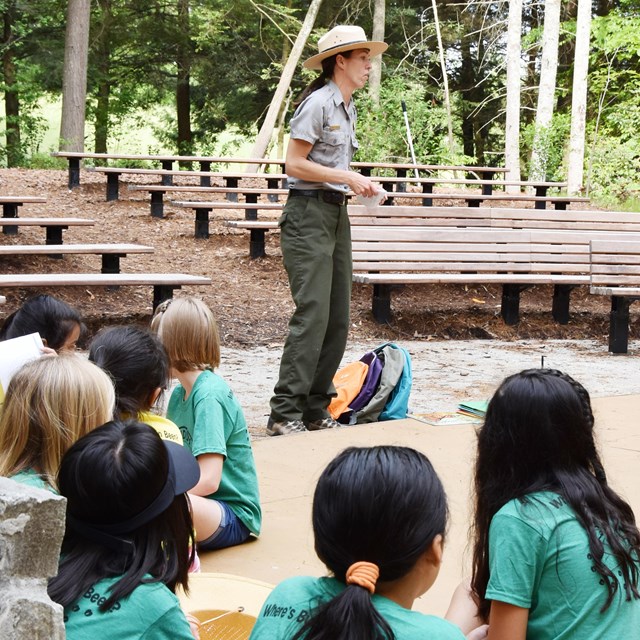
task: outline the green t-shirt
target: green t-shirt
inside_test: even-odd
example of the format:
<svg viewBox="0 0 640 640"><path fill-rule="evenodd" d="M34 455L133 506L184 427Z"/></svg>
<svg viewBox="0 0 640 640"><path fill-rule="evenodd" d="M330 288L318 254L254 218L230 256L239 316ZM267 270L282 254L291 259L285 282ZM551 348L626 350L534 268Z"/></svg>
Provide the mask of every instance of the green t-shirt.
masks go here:
<svg viewBox="0 0 640 640"><path fill-rule="evenodd" d="M180 384L173 391L167 409L167 417L179 427L182 434L184 446L188 447L195 457L208 453L216 453L225 456L220 484L217 492L207 497L226 503L253 534L259 535L261 526L261 512L256 468L244 414L233 392L221 377L211 371L204 371L197 378L188 399L184 400L185 390Z"/></svg>
<svg viewBox="0 0 640 640"><path fill-rule="evenodd" d="M339 594L345 589L345 585L334 578L319 578L300 576L287 579L274 588L264 604L251 634L250 640L270 640L291 638L308 618L315 607L326 602ZM377 611L387 622L393 630L396 640L416 640L421 637L431 640L464 640L464 635L458 627L443 619L407 609L384 597L374 594L371 599Z"/></svg>
<svg viewBox="0 0 640 640"><path fill-rule="evenodd" d="M623 584L618 589L610 607L603 613L599 612L606 600L608 590L593 567L586 532L577 519L574 512L561 496L554 493L542 492L529 495L525 500L512 500L501 508L492 519L489 534L490 576L486 598L529 609L526 640L594 640L631 638L630 631L635 628L640 635L640 600L625 601ZM605 544L604 562L617 576L617 567Z"/></svg>
<svg viewBox="0 0 640 640"><path fill-rule="evenodd" d="M99 606L109 595L108 588L120 578L112 578L99 581L74 604L64 609L64 619L67 640L96 640L100 639L119 640L194 640L189 625L176 597L163 583L158 582L141 584L127 597L117 602L106 612L99 611Z"/></svg>
<svg viewBox="0 0 640 640"><path fill-rule="evenodd" d="M21 471L9 478L15 481L32 487L49 491L57 495L58 492L47 482L33 469L29 468Z"/></svg>

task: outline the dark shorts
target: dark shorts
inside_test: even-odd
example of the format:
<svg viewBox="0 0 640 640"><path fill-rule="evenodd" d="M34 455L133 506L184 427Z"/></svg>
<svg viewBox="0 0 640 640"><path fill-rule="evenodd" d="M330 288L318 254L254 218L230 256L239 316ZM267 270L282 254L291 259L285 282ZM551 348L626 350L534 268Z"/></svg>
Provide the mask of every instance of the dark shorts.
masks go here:
<svg viewBox="0 0 640 640"><path fill-rule="evenodd" d="M237 545L246 541L250 535L250 531L235 514L227 504L221 501L215 501L220 505L222 512L222 517L220 525L216 531L208 538L198 543L197 546L199 550L212 550L224 548Z"/></svg>

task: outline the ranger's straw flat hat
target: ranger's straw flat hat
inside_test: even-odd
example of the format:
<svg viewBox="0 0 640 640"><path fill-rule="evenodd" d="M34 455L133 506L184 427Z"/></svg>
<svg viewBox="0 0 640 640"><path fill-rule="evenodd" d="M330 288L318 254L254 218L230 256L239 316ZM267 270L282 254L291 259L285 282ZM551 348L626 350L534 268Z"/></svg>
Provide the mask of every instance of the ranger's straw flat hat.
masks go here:
<svg viewBox="0 0 640 640"><path fill-rule="evenodd" d="M318 42L319 53L311 57L304 62L303 66L308 69L321 70L323 60L339 53L351 50L362 49L368 49L371 57L382 54L388 47L386 43L378 41L368 41L364 31L360 26L338 25L333 28L320 38Z"/></svg>

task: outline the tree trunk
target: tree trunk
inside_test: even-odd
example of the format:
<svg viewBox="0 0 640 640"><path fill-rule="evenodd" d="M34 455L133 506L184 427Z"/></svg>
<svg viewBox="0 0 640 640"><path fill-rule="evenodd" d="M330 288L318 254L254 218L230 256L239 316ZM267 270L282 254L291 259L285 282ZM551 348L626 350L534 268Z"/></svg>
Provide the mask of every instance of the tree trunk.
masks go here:
<svg viewBox="0 0 640 640"><path fill-rule="evenodd" d="M68 151L84 151L84 136L87 80L88 48L91 4L90 0L69 0L67 15L67 25L65 41L62 112L60 136L60 149Z"/></svg>
<svg viewBox="0 0 640 640"><path fill-rule="evenodd" d="M379 106L380 100L381 75L382 71L382 56L377 56L371 60L372 67L369 76L369 94L375 106ZM374 0L373 21L372 41L384 41L385 35L385 22L386 0Z"/></svg>
<svg viewBox="0 0 640 640"><path fill-rule="evenodd" d="M108 153L109 117L109 106L111 90L110 69L111 0L101 0L99 3L102 13L100 21L101 28L97 40L97 52L98 82L97 101L95 117L95 140L94 149L95 153Z"/></svg>
<svg viewBox="0 0 640 640"><path fill-rule="evenodd" d="M266 153L278 115L289 88L294 72L315 21L322 0L311 0L304 22L293 46L268 110L249 157L256 158L262 158ZM246 170L253 173L256 169L256 165L249 165Z"/></svg>
<svg viewBox="0 0 640 640"><path fill-rule="evenodd" d="M546 177L548 157L548 135L550 131L555 103L556 75L557 71L561 0L545 0L545 14L543 34L542 53L535 130L531 160L530 179L539 180L544 180Z"/></svg>
<svg viewBox="0 0 640 640"><path fill-rule="evenodd" d="M432 0L432 6L437 37L439 52L440 63L442 72L443 81L444 99L447 116L449 151L450 160L453 160L454 150L453 130L452 121L452 116L447 73L444 55L444 50L440 28L436 0Z"/></svg>
<svg viewBox="0 0 640 640"><path fill-rule="evenodd" d="M3 16L3 39L2 43L3 53L2 59L4 83L5 87L4 93L5 107L7 155L7 167L13 167L20 166L23 156L21 147L20 124L20 107L18 94L15 89L17 80L13 51L13 24L14 20L13 5L9 5L6 9Z"/></svg>
<svg viewBox="0 0 640 640"><path fill-rule="evenodd" d="M182 155L191 155L193 151L193 139L191 127L190 79L191 59L189 12L189 0L178 0L178 22L180 28L178 50L176 59L177 69L176 102L178 136L177 141L178 153Z"/></svg>
<svg viewBox="0 0 640 640"><path fill-rule="evenodd" d="M506 75L506 113L505 136L505 168L508 169L507 180L520 180L520 125L521 81L521 40L522 18L522 0L511 0L509 7L507 42ZM513 185L505 188L508 193L516 193L521 189L517 186Z"/></svg>
<svg viewBox="0 0 640 640"><path fill-rule="evenodd" d="M585 132L587 89L591 19L591 2L587 0L579 0L576 33L576 40L571 113L571 123L568 164L568 192L571 196L581 192L583 187Z"/></svg>

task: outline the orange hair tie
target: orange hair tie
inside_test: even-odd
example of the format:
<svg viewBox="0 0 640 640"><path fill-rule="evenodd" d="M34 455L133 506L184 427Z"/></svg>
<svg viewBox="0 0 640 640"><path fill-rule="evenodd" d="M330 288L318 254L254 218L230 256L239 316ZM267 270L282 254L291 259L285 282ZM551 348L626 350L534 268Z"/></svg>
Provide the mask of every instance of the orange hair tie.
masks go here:
<svg viewBox="0 0 640 640"><path fill-rule="evenodd" d="M375 588L379 575L379 569L376 564L364 561L360 561L353 564L349 567L346 573L346 583L349 585L354 584L366 589L372 594L375 592Z"/></svg>

